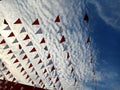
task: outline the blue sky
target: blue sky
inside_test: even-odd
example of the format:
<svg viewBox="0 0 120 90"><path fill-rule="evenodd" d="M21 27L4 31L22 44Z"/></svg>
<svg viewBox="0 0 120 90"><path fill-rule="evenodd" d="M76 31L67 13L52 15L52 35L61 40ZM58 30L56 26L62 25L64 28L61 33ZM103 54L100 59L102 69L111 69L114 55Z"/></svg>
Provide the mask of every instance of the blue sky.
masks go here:
<svg viewBox="0 0 120 90"><path fill-rule="evenodd" d="M97 90L120 90L120 85L119 87L120 82L120 78L119 80L120 74L120 41L120 26L117 25L117 23L107 22L108 21L110 21L107 19L111 19L111 21L119 20L120 18L117 14L116 17L117 19L114 20L115 17L114 16L111 12L115 11L114 10L116 8L117 10L116 11L116 12L120 10L119 7L117 9L116 7L110 10L109 7L104 7L106 3L106 5L109 4L109 2L107 2L106 0L105 4L104 4L103 0L102 0L98 2L102 4L96 5L98 3L94 3L94 4L91 2L87 4L89 17L90 17L90 21L89 26L93 40L93 42L94 42L97 54L97 60L96 67L97 71L101 76L101 80L98 81L98 85ZM103 12L101 8L102 8L103 5L104 10L109 12L110 11L109 15L108 14L101 13ZM112 2L112 0L110 0L110 2L111 4ZM105 18L107 15L108 15L108 18ZM99 7L96 9L97 5ZM117 3L113 3L113 5L115 4ZM113 17L112 19L110 18ZM95 0L91 0L93 1ZM104 18L102 18L103 16ZM118 23L120 23L119 21Z"/></svg>

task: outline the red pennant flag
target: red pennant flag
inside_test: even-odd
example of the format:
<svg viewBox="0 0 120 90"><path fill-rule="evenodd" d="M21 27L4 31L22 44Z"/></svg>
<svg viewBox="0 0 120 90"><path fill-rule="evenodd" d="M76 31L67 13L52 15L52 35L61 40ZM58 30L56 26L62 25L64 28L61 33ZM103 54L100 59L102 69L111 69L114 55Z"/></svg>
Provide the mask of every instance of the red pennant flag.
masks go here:
<svg viewBox="0 0 120 90"><path fill-rule="evenodd" d="M13 32L12 31L8 37L12 37L15 36Z"/></svg>
<svg viewBox="0 0 120 90"><path fill-rule="evenodd" d="M60 17L58 15L55 20L55 22L60 22Z"/></svg>
<svg viewBox="0 0 120 90"><path fill-rule="evenodd" d="M41 58L38 63L38 64L42 63L42 62Z"/></svg>
<svg viewBox="0 0 120 90"><path fill-rule="evenodd" d="M57 77L55 82L56 84L59 80L59 78Z"/></svg>
<svg viewBox="0 0 120 90"><path fill-rule="evenodd" d="M86 42L87 43L91 42L90 41L90 37L89 36Z"/></svg>
<svg viewBox="0 0 120 90"><path fill-rule="evenodd" d="M22 67L20 72L23 72L24 70L24 68Z"/></svg>
<svg viewBox="0 0 120 90"><path fill-rule="evenodd" d="M16 79L17 78L13 78L12 82L14 82Z"/></svg>
<svg viewBox="0 0 120 90"><path fill-rule="evenodd" d="M39 84L43 81L40 79L39 82Z"/></svg>
<svg viewBox="0 0 120 90"><path fill-rule="evenodd" d="M31 24L34 25L39 25L39 20L37 19Z"/></svg>
<svg viewBox="0 0 120 90"><path fill-rule="evenodd" d="M19 17L15 22L14 24L21 24L22 23Z"/></svg>
<svg viewBox="0 0 120 90"><path fill-rule="evenodd" d="M27 55L24 55L23 60L27 58L28 58Z"/></svg>
<svg viewBox="0 0 120 90"><path fill-rule="evenodd" d="M27 80L29 77L29 75L27 75L26 78Z"/></svg>
<svg viewBox="0 0 120 90"><path fill-rule="evenodd" d="M75 77L74 85L75 85L77 81Z"/></svg>
<svg viewBox="0 0 120 90"><path fill-rule="evenodd" d="M33 84L34 84L33 80L32 83Z"/></svg>
<svg viewBox="0 0 120 90"><path fill-rule="evenodd" d="M4 20L4 24L8 25L8 24L5 18Z"/></svg>
<svg viewBox="0 0 120 90"><path fill-rule="evenodd" d="M10 51L6 54L10 54L13 53L12 50L8 50Z"/></svg>
<svg viewBox="0 0 120 90"><path fill-rule="evenodd" d="M56 69L55 68L54 66L53 66L52 65L51 72Z"/></svg>
<svg viewBox="0 0 120 90"><path fill-rule="evenodd" d="M63 35L60 41L60 43L66 42L65 41L65 37Z"/></svg>
<svg viewBox="0 0 120 90"><path fill-rule="evenodd" d="M43 74L47 72L46 68L43 73Z"/></svg>
<svg viewBox="0 0 120 90"><path fill-rule="evenodd" d="M3 68L5 66L3 62L2 65Z"/></svg>
<svg viewBox="0 0 120 90"><path fill-rule="evenodd" d="M72 66L71 72L71 74L74 70Z"/></svg>
<svg viewBox="0 0 120 90"><path fill-rule="evenodd" d="M51 57L50 54L48 54L47 59L49 59Z"/></svg>
<svg viewBox="0 0 120 90"><path fill-rule="evenodd" d="M49 82L51 79L51 77L49 77Z"/></svg>
<svg viewBox="0 0 120 90"><path fill-rule="evenodd" d="M21 45L19 43L19 49L22 49Z"/></svg>
<svg viewBox="0 0 120 90"><path fill-rule="evenodd" d="M6 75L10 74L10 72L9 70L6 74Z"/></svg>
<svg viewBox="0 0 120 90"><path fill-rule="evenodd" d="M13 62L16 63L20 61L17 59Z"/></svg>
<svg viewBox="0 0 120 90"><path fill-rule="evenodd" d="M67 59L71 58L70 57L69 53L67 51Z"/></svg>
<svg viewBox="0 0 120 90"><path fill-rule="evenodd" d="M30 63L29 68L31 68L33 66L32 63Z"/></svg>
<svg viewBox="0 0 120 90"><path fill-rule="evenodd" d="M44 84L42 88L45 88L45 84Z"/></svg>
<svg viewBox="0 0 120 90"><path fill-rule="evenodd" d="M3 39L0 43L1 44L3 44L7 42Z"/></svg>
<svg viewBox="0 0 120 90"><path fill-rule="evenodd" d="M63 90L63 87L61 87L61 90Z"/></svg>
<svg viewBox="0 0 120 90"><path fill-rule="evenodd" d="M35 52L37 50L34 48L29 52Z"/></svg>
<svg viewBox="0 0 120 90"><path fill-rule="evenodd" d="M45 43L45 39L43 38L40 43L41 45L41 43Z"/></svg>
<svg viewBox="0 0 120 90"><path fill-rule="evenodd" d="M39 75L37 74L39 73L35 72L36 75Z"/></svg>
<svg viewBox="0 0 120 90"><path fill-rule="evenodd" d="M26 40L31 38L28 36L28 33L25 38L22 40Z"/></svg>

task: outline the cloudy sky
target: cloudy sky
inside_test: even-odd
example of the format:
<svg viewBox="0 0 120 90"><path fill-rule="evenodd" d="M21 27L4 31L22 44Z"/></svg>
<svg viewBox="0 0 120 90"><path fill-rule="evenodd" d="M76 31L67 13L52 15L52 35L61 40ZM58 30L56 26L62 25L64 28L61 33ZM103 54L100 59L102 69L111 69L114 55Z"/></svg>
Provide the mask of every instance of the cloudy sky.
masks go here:
<svg viewBox="0 0 120 90"><path fill-rule="evenodd" d="M30 77L35 83L38 87L43 87L43 83L39 86L38 82L40 78L42 78L43 82L46 86L46 88L52 88L53 90L54 84L56 88L62 88L62 87L66 90L93 90L95 86L93 80L93 74L92 69L95 65L95 80L97 80L97 90L119 90L120 88L119 83L120 85L120 69L119 71L120 65L120 34L120 6L119 8L120 1L108 0L99 0L101 1L95 0L63 0L50 0L52 1L44 0L2 0L0 3L0 35L1 33L0 40L5 39L7 43L3 45L0 45L0 58L7 68L2 74L5 74L9 70L11 71L11 75L16 78L16 82L17 81L24 84L33 85L29 80L26 80L24 75L20 73L21 67L24 67L26 72L30 75ZM25 52L23 53L29 55L26 61L22 61L23 55L20 55L21 51L18 48L18 44L21 44ZM47 66L48 62L46 59L48 53L51 53L51 58L52 64L51 66ZM13 64L13 61L10 59L12 55L15 55L20 61L16 64ZM7 44L10 48L9 49L13 50L13 54L11 55L7 55L8 50L3 49ZM90 20L88 24L83 20L85 12L87 12ZM34 72L28 69L29 63L27 65L27 61L32 63L35 70ZM38 18L41 24L37 26L32 26L33 21ZM10 30L3 30L8 26L3 23L5 18L10 25ZM22 25L15 25L14 23L19 17L22 21ZM58 43L63 35L65 36L65 42L62 44ZM56 24L54 21L59 14L61 22ZM41 28L43 31L42 35L36 35L36 32ZM15 38L8 38L8 36L11 32L11 31L15 34ZM34 47L38 50L32 54L28 51ZM23 41L24 37L28 34L31 39L27 41ZM86 44L86 39L87 41L88 36L91 36L91 44ZM55 67L57 69L53 72L49 72L49 71L53 64ZM44 37L47 42L41 45L39 42ZM35 62L39 59L45 60L41 63L43 64L39 65ZM95 62L90 64L91 52ZM66 58L66 55L68 51L70 55L69 62ZM45 67L48 71L46 75L42 74ZM35 75L35 71L39 73L38 74L39 78L37 81ZM11 42L15 39L18 39L18 43L14 44ZM56 77L60 77L60 81L57 83L55 83ZM29 42L33 43L32 47L26 47ZM25 28L25 33L22 34L20 33L23 27ZM61 33L57 33L61 26L63 30ZM49 51L46 52L43 48L47 46ZM6 78L11 81L13 79L6 75ZM53 79L48 81L47 75ZM70 73L71 68L74 68L74 72ZM77 79L77 83L78 84L74 85L75 79ZM20 68L15 68L20 64L21 64ZM51 81L54 83L50 86ZM37 58L33 59L37 54ZM41 68L44 64L44 68L40 69ZM65 46L67 48L64 52ZM0 64L2 69L2 65Z"/></svg>
<svg viewBox="0 0 120 90"><path fill-rule="evenodd" d="M120 46L119 48L120 44L120 5L119 7L120 2L119 0L113 1L115 0L87 0L87 6L89 14L91 20L90 21L89 26L91 30L92 36L94 40L97 54L97 62L96 66L97 70L101 77L101 79L102 80L98 81L98 85L97 90L119 90L120 88L120 78L119 80L120 74Z"/></svg>

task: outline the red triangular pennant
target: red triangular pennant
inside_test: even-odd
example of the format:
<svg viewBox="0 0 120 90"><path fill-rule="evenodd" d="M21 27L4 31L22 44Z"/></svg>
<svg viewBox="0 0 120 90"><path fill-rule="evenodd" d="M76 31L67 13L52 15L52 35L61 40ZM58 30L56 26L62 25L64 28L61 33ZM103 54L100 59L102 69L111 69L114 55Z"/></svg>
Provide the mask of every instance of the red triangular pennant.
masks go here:
<svg viewBox="0 0 120 90"><path fill-rule="evenodd" d="M17 78L13 78L12 82L14 82L16 79Z"/></svg>
<svg viewBox="0 0 120 90"><path fill-rule="evenodd" d="M22 49L21 45L19 43L19 49Z"/></svg>
<svg viewBox="0 0 120 90"><path fill-rule="evenodd" d="M24 55L23 60L27 58L28 58L27 55Z"/></svg>
<svg viewBox="0 0 120 90"><path fill-rule="evenodd" d="M33 66L31 62L28 68L31 68Z"/></svg>
<svg viewBox="0 0 120 90"><path fill-rule="evenodd" d="M10 54L13 53L12 50L8 50L10 51L6 54Z"/></svg>
<svg viewBox="0 0 120 90"><path fill-rule="evenodd" d="M35 52L37 50L34 48L29 52Z"/></svg>
<svg viewBox="0 0 120 90"><path fill-rule="evenodd" d="M24 68L22 67L20 72L23 72L24 70Z"/></svg>
<svg viewBox="0 0 120 90"><path fill-rule="evenodd" d="M71 58L70 57L69 53L67 51L67 59Z"/></svg>
<svg viewBox="0 0 120 90"><path fill-rule="evenodd" d="M4 20L4 24L8 25L8 24L5 18Z"/></svg>
<svg viewBox="0 0 120 90"><path fill-rule="evenodd" d="M2 65L3 68L5 66L3 62Z"/></svg>
<svg viewBox="0 0 120 90"><path fill-rule="evenodd" d="M43 81L40 79L39 82L39 84Z"/></svg>
<svg viewBox="0 0 120 90"><path fill-rule="evenodd" d="M26 40L31 38L28 36L28 33L25 38L22 40Z"/></svg>
<svg viewBox="0 0 120 90"><path fill-rule="evenodd" d="M71 74L74 70L72 66L71 72Z"/></svg>
<svg viewBox="0 0 120 90"><path fill-rule="evenodd" d="M66 42L65 41L65 37L63 35L60 41L60 43Z"/></svg>
<svg viewBox="0 0 120 90"><path fill-rule="evenodd" d="M15 36L13 32L12 31L8 37L12 37Z"/></svg>
<svg viewBox="0 0 120 90"><path fill-rule="evenodd" d="M40 43L41 45L41 43L45 43L45 39L43 38Z"/></svg>
<svg viewBox="0 0 120 90"><path fill-rule="evenodd" d="M6 74L6 75L10 74L10 72L9 70Z"/></svg>
<svg viewBox="0 0 120 90"><path fill-rule="evenodd" d="M16 63L20 61L17 59L12 63Z"/></svg>
<svg viewBox="0 0 120 90"><path fill-rule="evenodd" d="M51 56L50 55L50 52L47 57L48 60Z"/></svg>
<svg viewBox="0 0 120 90"><path fill-rule="evenodd" d="M47 70L45 68L43 74L47 72Z"/></svg>
<svg viewBox="0 0 120 90"><path fill-rule="evenodd" d="M52 65L51 72L56 69L55 68L54 66L53 66Z"/></svg>
<svg viewBox="0 0 120 90"><path fill-rule="evenodd" d="M41 58L38 63L38 64L42 63L42 62Z"/></svg>
<svg viewBox="0 0 120 90"><path fill-rule="evenodd" d="M59 80L59 78L57 77L55 82L56 84Z"/></svg>
<svg viewBox="0 0 120 90"><path fill-rule="evenodd" d="M19 17L15 22L14 24L21 24L22 23Z"/></svg>
<svg viewBox="0 0 120 90"><path fill-rule="evenodd" d="M90 37L88 37L86 43L89 43L90 41Z"/></svg>
<svg viewBox="0 0 120 90"><path fill-rule="evenodd" d="M60 17L58 15L55 20L55 22L60 22Z"/></svg>
<svg viewBox="0 0 120 90"><path fill-rule="evenodd" d="M37 19L31 24L34 25L39 25L39 20Z"/></svg>
<svg viewBox="0 0 120 90"><path fill-rule="evenodd" d="M32 84L34 84L34 81L32 81Z"/></svg>
<svg viewBox="0 0 120 90"><path fill-rule="evenodd" d="M27 75L26 78L27 80L29 77L29 75Z"/></svg>
<svg viewBox="0 0 120 90"><path fill-rule="evenodd" d="M3 39L0 43L1 44L3 44L7 42Z"/></svg>

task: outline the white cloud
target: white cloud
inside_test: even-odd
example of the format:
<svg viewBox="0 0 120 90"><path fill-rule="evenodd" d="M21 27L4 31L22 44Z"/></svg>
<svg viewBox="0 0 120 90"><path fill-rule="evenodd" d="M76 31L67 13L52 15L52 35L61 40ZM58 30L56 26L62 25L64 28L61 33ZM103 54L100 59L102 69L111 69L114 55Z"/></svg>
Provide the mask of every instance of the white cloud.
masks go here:
<svg viewBox="0 0 120 90"><path fill-rule="evenodd" d="M115 28L120 29L120 25L119 27L120 23L120 8L119 4L120 6L120 1L118 0L117 1L111 0L99 0L101 1L97 0L87 0L87 2L93 4L95 7L97 11L99 16L109 25Z"/></svg>

